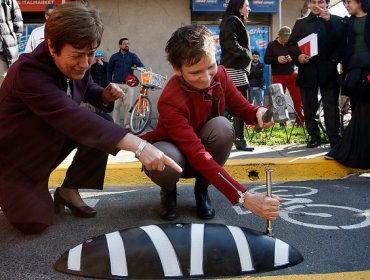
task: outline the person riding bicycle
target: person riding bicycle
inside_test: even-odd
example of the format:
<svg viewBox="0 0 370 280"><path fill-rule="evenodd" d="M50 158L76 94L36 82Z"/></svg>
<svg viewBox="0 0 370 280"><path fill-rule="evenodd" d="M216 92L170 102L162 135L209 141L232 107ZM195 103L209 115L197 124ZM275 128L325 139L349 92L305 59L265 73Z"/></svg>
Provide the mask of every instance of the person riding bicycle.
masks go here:
<svg viewBox="0 0 370 280"><path fill-rule="evenodd" d="M166 46L167 58L176 74L170 78L159 99L158 104L159 119L157 127L141 137L149 142L169 156L183 168L183 173L177 173L174 169L167 167L161 172L144 170L154 183L158 184L161 188L160 217L169 221L176 219L176 202L177 198L176 185L180 178L195 178L195 186L194 191L197 208L197 215L203 219L212 219L215 213L208 195L208 187L211 183L219 190L234 204L238 203L261 217L272 220L277 218L279 211L280 198L274 195L270 198L263 194L253 194L246 192L246 188L231 177L222 167L229 157L235 136L233 125L223 116L226 105L233 114L245 122L252 124L258 124L262 127L270 127L273 122L263 123L262 116L267 109L262 107L253 106L240 94L223 66L217 66L215 55L216 47L212 32L203 25L190 25L179 28L173 33Z"/></svg>

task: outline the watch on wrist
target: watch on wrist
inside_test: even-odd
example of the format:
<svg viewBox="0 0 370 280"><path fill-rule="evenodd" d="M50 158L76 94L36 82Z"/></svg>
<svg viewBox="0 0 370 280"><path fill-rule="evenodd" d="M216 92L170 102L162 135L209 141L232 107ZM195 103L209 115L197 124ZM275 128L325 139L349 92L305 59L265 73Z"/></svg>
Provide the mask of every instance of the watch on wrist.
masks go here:
<svg viewBox="0 0 370 280"><path fill-rule="evenodd" d="M148 143L146 140L143 140L143 141L139 143L137 150L135 152L135 158L140 159L138 158L142 155L141 154L145 147Z"/></svg>

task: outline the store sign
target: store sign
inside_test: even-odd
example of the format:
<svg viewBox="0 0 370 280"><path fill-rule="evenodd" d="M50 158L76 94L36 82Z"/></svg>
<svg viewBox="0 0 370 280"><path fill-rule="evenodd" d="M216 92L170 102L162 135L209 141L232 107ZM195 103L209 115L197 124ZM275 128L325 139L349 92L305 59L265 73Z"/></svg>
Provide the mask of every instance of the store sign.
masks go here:
<svg viewBox="0 0 370 280"><path fill-rule="evenodd" d="M229 0L192 0L192 10L195 12L224 12L228 4ZM278 0L249 0L249 2L252 13L278 13Z"/></svg>
<svg viewBox="0 0 370 280"><path fill-rule="evenodd" d="M44 12L45 10L45 6L48 4L55 4L60 5L69 2L71 2L71 0L17 0L18 3L22 12Z"/></svg>

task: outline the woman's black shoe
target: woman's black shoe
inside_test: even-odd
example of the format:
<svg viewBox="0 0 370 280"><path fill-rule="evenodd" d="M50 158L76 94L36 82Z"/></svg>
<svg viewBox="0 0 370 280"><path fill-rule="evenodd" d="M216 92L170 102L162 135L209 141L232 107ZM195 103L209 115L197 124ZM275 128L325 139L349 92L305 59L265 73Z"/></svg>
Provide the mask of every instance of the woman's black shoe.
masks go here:
<svg viewBox="0 0 370 280"><path fill-rule="evenodd" d="M235 142L234 143L237 150L246 151L250 152L254 151L254 147L248 147L244 139L235 139Z"/></svg>
<svg viewBox="0 0 370 280"><path fill-rule="evenodd" d="M307 144L307 148L315 148L321 145L321 142L317 140L310 140Z"/></svg>
<svg viewBox="0 0 370 280"><path fill-rule="evenodd" d="M208 193L208 186L205 187L201 186L195 185L194 190L197 208L197 216L203 219L210 219L214 218L215 214L215 211L211 204L211 202Z"/></svg>
<svg viewBox="0 0 370 280"><path fill-rule="evenodd" d="M59 187L54 193L54 212L58 214L64 211L65 206L70 209L70 210L75 217L88 218L94 217L97 213L97 211L93 208L88 206L84 206L78 207L71 205L71 203L62 198L59 193Z"/></svg>
<svg viewBox="0 0 370 280"><path fill-rule="evenodd" d="M161 198L160 205L160 217L165 220L172 221L176 219L177 217L176 211L177 193L175 189L174 191L173 191L169 193L162 191L160 193L160 200Z"/></svg>

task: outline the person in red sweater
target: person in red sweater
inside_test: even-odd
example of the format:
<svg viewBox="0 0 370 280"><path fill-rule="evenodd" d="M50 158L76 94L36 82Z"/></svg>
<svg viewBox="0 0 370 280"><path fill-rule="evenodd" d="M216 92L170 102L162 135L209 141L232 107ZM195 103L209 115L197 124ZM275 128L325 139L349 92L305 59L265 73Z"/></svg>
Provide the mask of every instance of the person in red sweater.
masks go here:
<svg viewBox="0 0 370 280"><path fill-rule="evenodd" d="M232 204L241 203L243 207L266 219L275 220L279 212L280 198L276 196L268 197L264 194L252 194L247 192L245 187L232 178L222 167L229 157L235 135L233 127L227 119L223 117L226 106L230 109L231 113L247 123L267 127L271 126L273 122L263 123L262 116L267 109L251 105L238 91L230 77L223 66L217 66L215 55L216 47L212 32L203 25L190 25L179 28L173 33L166 46L167 58L173 68L175 75L171 77L163 91L158 103L159 118L157 127L141 137L149 142L169 156L183 168L183 172L179 173L167 166L163 172L144 170L154 183L161 187L160 217L166 220L173 220L177 218L176 207L176 184L180 178L195 178L195 186L194 191L197 208L197 214L200 218L207 219L213 218L215 214L208 193L208 187L211 183L226 196Z"/></svg>
<svg viewBox="0 0 370 280"><path fill-rule="evenodd" d="M288 88L288 90L293 102L296 119L295 121L298 126L302 125L304 121L303 107L299 88L296 84L296 79L298 74L296 70L296 66L290 56L286 47L286 43L290 37L291 31L290 27L284 26L278 31L278 36L275 40L271 41L268 45L265 53L264 60L265 64L271 64L272 79L272 83L279 83L283 85L284 94Z"/></svg>

